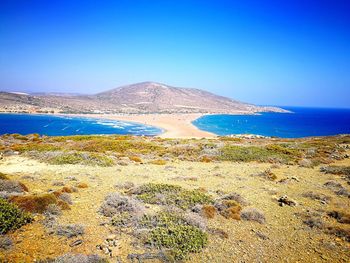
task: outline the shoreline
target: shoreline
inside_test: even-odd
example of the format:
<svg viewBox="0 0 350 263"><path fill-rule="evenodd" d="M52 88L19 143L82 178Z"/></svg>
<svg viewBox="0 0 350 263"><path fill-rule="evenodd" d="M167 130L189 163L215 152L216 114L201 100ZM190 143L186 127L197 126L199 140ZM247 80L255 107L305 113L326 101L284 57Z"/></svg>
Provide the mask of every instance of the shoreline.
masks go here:
<svg viewBox="0 0 350 263"><path fill-rule="evenodd" d="M114 114L51 114L58 116L68 116L83 117L97 119L102 119L111 120L132 122L137 123L142 125L146 125L153 126L162 130L163 132L155 137L166 138L215 138L218 136L216 134L208 132L201 130L191 122L207 114L193 113L195 114L132 114L128 115Z"/></svg>

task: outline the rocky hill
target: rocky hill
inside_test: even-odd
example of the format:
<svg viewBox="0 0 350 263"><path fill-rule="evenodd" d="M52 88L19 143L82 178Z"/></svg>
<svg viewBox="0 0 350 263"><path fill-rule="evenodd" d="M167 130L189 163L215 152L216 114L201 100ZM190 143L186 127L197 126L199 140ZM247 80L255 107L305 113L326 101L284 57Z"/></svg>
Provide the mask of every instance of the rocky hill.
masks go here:
<svg viewBox="0 0 350 263"><path fill-rule="evenodd" d="M30 108L50 108L61 112L80 113L179 113L243 113L264 112L268 111L277 112L284 112L284 110L276 107L262 107L234 100L205 91L199 89L171 87L167 85L154 82L144 82L135 84L124 86L94 95L72 95L66 94L62 95L56 94L30 95L0 92L0 104L9 109L17 107L21 109Z"/></svg>

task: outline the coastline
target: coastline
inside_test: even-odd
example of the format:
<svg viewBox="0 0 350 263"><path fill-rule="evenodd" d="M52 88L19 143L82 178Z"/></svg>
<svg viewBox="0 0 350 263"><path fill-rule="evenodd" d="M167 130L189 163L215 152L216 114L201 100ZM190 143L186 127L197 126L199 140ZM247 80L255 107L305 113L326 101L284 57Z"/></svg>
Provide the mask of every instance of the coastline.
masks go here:
<svg viewBox="0 0 350 263"><path fill-rule="evenodd" d="M98 119L102 119L124 121L132 122L141 124L146 125L154 126L163 130L163 132L156 137L167 138L215 138L218 136L216 134L208 132L201 130L191 123L200 117L204 116L206 114L199 114L195 113L193 114L132 114L128 115L114 114L52 114L58 116L70 116L90 118Z"/></svg>

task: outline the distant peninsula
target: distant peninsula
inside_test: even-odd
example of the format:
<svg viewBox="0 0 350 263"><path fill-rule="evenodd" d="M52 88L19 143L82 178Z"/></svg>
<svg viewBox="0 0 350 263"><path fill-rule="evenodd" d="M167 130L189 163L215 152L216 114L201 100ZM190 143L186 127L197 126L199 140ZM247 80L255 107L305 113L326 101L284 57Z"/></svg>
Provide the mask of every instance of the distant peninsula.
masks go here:
<svg viewBox="0 0 350 263"><path fill-rule="evenodd" d="M171 114L175 113L184 114L253 114L259 112L287 112L286 110L276 107L272 107L258 106L224 97L199 89L174 87L156 82L143 82L135 84L124 86L100 93L92 95L66 94L54 93L39 93L27 94L19 92L0 92L0 112L42 113L81 114Z"/></svg>

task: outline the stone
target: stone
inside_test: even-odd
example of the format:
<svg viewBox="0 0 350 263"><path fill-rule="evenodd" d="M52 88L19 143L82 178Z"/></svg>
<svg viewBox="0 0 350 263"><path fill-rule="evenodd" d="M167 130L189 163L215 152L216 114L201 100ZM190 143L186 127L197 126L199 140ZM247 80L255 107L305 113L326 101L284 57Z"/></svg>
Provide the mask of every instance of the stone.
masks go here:
<svg viewBox="0 0 350 263"><path fill-rule="evenodd" d="M297 206L297 202L291 199L286 195L281 196L278 200L278 201L281 207L282 206L286 205L291 206Z"/></svg>

